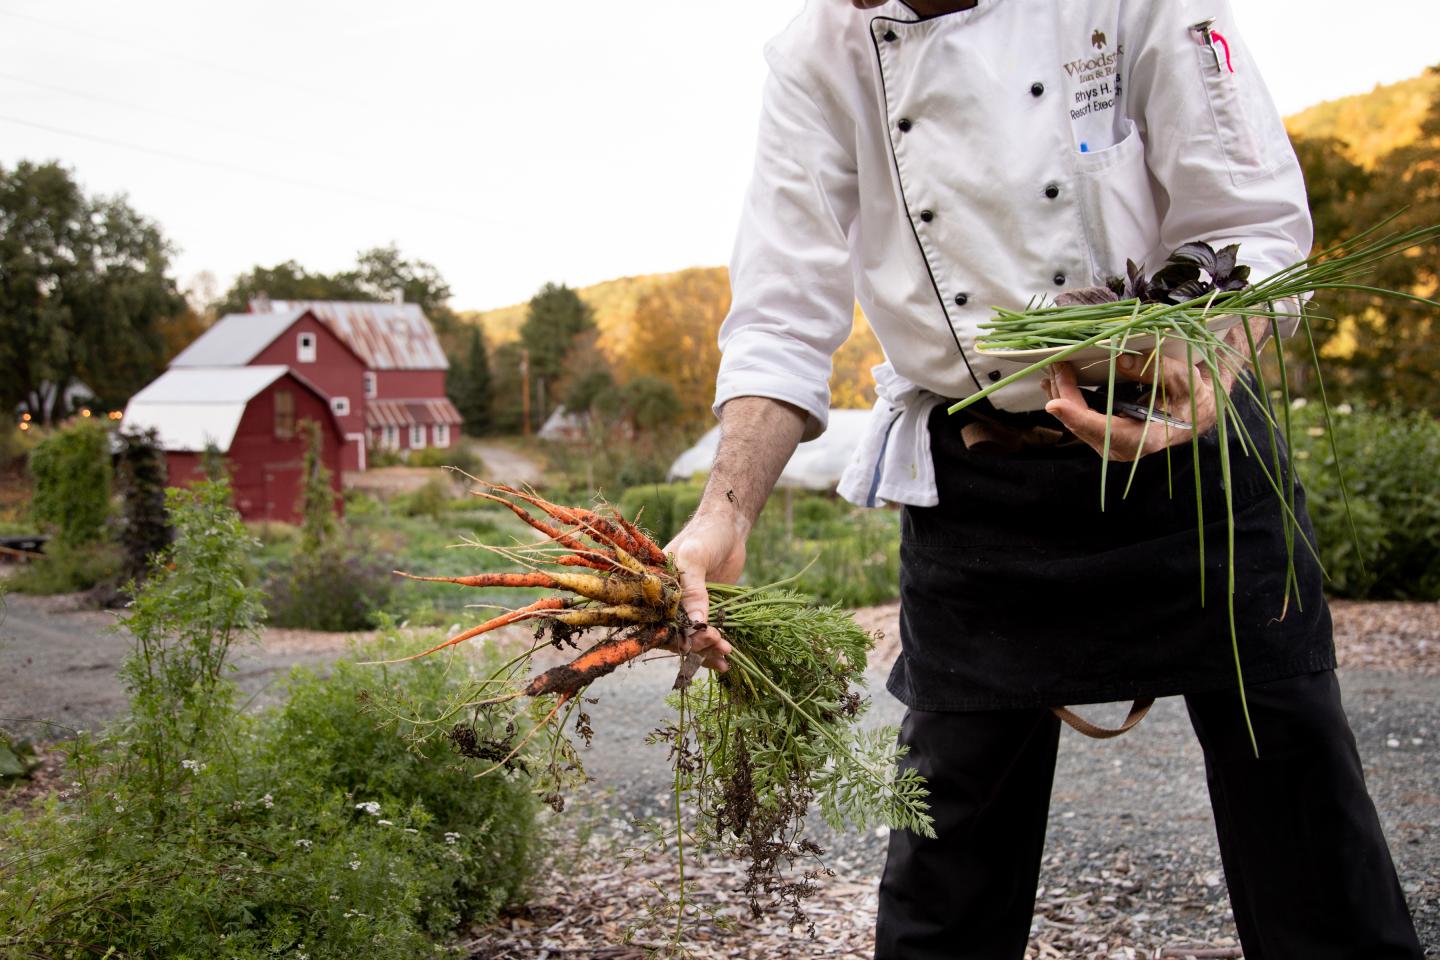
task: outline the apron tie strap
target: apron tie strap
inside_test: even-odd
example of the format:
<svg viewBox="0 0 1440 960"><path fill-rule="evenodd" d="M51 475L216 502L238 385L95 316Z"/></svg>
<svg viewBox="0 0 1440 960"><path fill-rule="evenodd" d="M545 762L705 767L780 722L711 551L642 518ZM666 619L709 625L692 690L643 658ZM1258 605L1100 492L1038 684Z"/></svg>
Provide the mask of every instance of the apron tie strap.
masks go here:
<svg viewBox="0 0 1440 960"><path fill-rule="evenodd" d="M1120 736L1134 727L1144 718L1155 702L1154 698L1144 698L1133 702L1125 719L1118 727L1112 728L1101 727L1087 720L1066 707L1052 707L1052 712L1079 733L1095 739L1107 739Z"/></svg>

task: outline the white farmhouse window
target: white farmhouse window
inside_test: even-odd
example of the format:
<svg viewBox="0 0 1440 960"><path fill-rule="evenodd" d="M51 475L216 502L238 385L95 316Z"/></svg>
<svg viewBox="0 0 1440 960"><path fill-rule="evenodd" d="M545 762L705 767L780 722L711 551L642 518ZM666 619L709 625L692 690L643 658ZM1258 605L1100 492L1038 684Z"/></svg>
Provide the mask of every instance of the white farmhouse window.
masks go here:
<svg viewBox="0 0 1440 960"><path fill-rule="evenodd" d="M336 396L331 399L332 410L336 416L346 416L351 412L350 403L347 396Z"/></svg>
<svg viewBox="0 0 1440 960"><path fill-rule="evenodd" d="M424 425L410 425L409 445L411 449L423 449L426 445L426 433Z"/></svg>
<svg viewBox="0 0 1440 960"><path fill-rule="evenodd" d="M446 448L450 447L450 432L448 424L436 424L433 428L433 445L437 447Z"/></svg>
<svg viewBox="0 0 1440 960"><path fill-rule="evenodd" d="M363 391L365 399L374 399L377 395L377 374L372 371L367 371L363 373Z"/></svg>
<svg viewBox="0 0 1440 960"><path fill-rule="evenodd" d="M399 448L399 434L398 427L393 425L388 425L383 428L383 446L388 449L395 450Z"/></svg>
<svg viewBox="0 0 1440 960"><path fill-rule="evenodd" d="M297 362L304 363L312 363L317 361L317 345L315 333L301 332L297 338Z"/></svg>

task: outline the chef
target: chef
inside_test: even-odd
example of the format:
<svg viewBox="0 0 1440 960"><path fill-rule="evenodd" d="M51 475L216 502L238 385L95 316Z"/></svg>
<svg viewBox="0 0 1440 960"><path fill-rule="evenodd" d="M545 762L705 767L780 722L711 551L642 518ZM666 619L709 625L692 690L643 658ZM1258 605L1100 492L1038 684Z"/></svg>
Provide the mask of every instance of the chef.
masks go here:
<svg viewBox="0 0 1440 960"><path fill-rule="evenodd" d="M1155 453L1192 440L1185 428L1149 429L1116 418L1110 456L1140 462L1127 498L1114 488L1102 512L1098 492L1105 417L1090 408L1070 369L1016 383L955 417L944 408L1014 370L974 349L989 308L1082 291L1123 273L1127 258L1155 267L1183 242L1236 243L1255 280L1305 257L1312 238L1304 184L1286 133L1224 0L910 0L814 0L765 51L769 65L755 164L732 262L733 305L720 333L723 354L715 401L723 438L700 508L669 548L682 571L690 615L705 620L705 581L739 578L747 534L796 444L825 430L831 355L847 337L857 299L885 350L870 429L839 489L857 504L902 503L900 653L888 687L908 708L900 739L929 786L937 838L894 830L881 883L876 957L897 960L1022 957L1031 922L1058 740L1060 706L1183 694L1200 743L1235 921L1247 958L1417 958L1422 955L1364 779L1335 679L1330 620L1314 559L1295 549L1298 588L1285 604L1285 547L1280 514L1255 457L1233 447L1238 643L1258 759L1245 727L1226 617L1224 494L1219 484L1212 390L1229 389L1238 371L1196 382L1208 576L1202 605L1195 501L1189 457ZM1171 410L1189 415L1191 380L1178 360L1156 368L1133 364L1120 372L1139 379L1165 378ZM729 647L707 629L693 639L718 670ZM1258 439L1267 433L1246 390L1231 394Z"/></svg>

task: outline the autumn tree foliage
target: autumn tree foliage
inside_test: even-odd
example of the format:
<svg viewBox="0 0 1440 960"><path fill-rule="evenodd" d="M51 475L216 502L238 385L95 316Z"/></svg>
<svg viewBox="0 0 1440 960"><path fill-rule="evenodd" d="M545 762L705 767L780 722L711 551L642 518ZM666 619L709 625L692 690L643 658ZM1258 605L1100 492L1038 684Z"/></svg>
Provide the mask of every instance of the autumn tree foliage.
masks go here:
<svg viewBox="0 0 1440 960"><path fill-rule="evenodd" d="M1398 231L1440 222L1440 85L1437 81L1417 136L1373 158L1355 151L1344 136L1293 139L1306 176L1316 228L1315 249L1320 250L1394 215L1386 230ZM1435 312L1426 306L1379 299L1358 291L1316 298L1317 327L1331 390L1350 399L1434 410L1440 407L1440 384L1435 375L1440 353ZM1432 242L1403 256L1388 258L1377 265L1373 285L1433 297L1440 293L1440 246ZM1377 139L1359 128L1350 133L1371 143ZM1432 68L1429 75L1440 78L1440 69Z"/></svg>

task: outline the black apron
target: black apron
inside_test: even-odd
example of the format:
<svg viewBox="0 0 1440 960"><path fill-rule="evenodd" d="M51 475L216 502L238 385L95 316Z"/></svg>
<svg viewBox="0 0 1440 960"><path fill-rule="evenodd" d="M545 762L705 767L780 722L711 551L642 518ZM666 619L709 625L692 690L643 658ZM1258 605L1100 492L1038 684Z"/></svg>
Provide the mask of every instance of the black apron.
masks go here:
<svg viewBox="0 0 1440 960"><path fill-rule="evenodd" d="M1205 599L1201 604L1199 541L1191 447L1188 442L1164 452L1142 458L1128 496L1122 499L1131 464L1111 462L1104 511L1100 507L1100 456L1085 445L1029 448L1008 456L967 450L959 435L966 412L951 416L941 405L928 420L940 502L932 508L905 507L902 517L900 634L902 651L889 677L888 689L911 709L957 711L1042 707L1195 693L1236 687L1237 675L1227 612L1227 525L1215 429L1199 441L1205 527ZM1298 537L1293 554L1299 586L1284 609L1286 561L1281 506L1263 470L1275 471L1262 413L1242 389L1233 398L1261 454L1248 456L1233 429L1229 438L1235 526L1234 601L1241 664L1246 682L1276 680L1334 667L1334 652L1320 566ZM1300 489L1294 502L1306 536L1315 542ZM1031 422L1059 423L1043 413L1028 415Z"/></svg>

